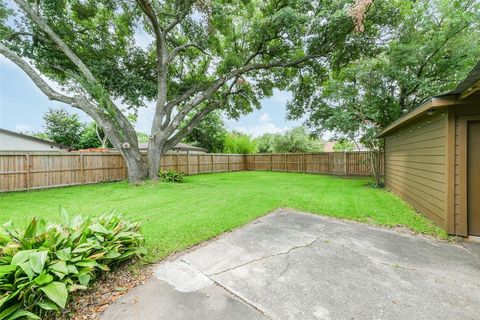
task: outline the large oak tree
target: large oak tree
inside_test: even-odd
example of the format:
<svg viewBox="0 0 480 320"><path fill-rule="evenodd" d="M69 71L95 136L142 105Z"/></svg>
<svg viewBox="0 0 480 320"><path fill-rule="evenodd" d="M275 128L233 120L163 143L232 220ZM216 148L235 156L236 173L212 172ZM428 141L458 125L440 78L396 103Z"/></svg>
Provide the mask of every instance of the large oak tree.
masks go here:
<svg viewBox="0 0 480 320"><path fill-rule="evenodd" d="M162 155L188 134L208 113L218 109L235 118L259 106L259 99L272 94L273 88L285 88L307 65L322 74L327 67L355 57L374 38L367 35L379 31L372 26L362 34L354 33L356 19L358 29L362 29L361 23L370 17L365 15L372 1L358 0L356 8L352 0L198 0L131 0L12 0L16 7L12 9L0 0L0 53L20 67L49 99L59 101L84 111L102 128L109 140L123 155L127 164L130 182L137 182L148 177L156 180ZM149 104L155 104L147 158L143 158L138 148L137 135L128 116Z"/></svg>
<svg viewBox="0 0 480 320"><path fill-rule="evenodd" d="M289 88L295 95L289 106L290 117L295 119L306 118L306 124L319 133L329 130L346 139L359 139L369 147L379 146L375 137L385 126L414 109L433 96L445 93L454 88L457 83L464 78L480 58L480 2L475 0L422 0L414 1L392 0L385 4L394 13L374 46L370 46L364 54L335 70L331 70L326 78L324 73L304 72L304 76L293 82Z"/></svg>

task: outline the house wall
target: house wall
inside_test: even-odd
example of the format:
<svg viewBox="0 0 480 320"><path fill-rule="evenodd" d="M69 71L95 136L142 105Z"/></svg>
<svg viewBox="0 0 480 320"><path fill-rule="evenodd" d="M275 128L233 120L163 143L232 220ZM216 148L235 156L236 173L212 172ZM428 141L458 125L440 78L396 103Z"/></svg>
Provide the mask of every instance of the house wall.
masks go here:
<svg viewBox="0 0 480 320"><path fill-rule="evenodd" d="M462 145L466 143L465 139L461 134L461 119L465 117L471 117L480 116L480 101L478 102L473 102L462 105L457 105L450 107L449 113L450 112L455 120L455 146L454 153L455 151L454 164L454 203L453 207L454 213L454 233L458 235L467 236L467 218L466 205L462 206L462 201L466 201L465 195L461 188L461 184L465 183L464 178L461 173L462 168L461 157L460 157Z"/></svg>
<svg viewBox="0 0 480 320"><path fill-rule="evenodd" d="M54 145L50 144L23 138L18 136L9 134L4 132L0 132L0 150L5 151L44 151L59 150L60 148Z"/></svg>
<svg viewBox="0 0 480 320"><path fill-rule="evenodd" d="M385 138L385 171L387 188L401 197L419 211L440 226L446 229L447 223L447 160L446 150L448 126L448 112L444 109L440 109L433 115L429 116L425 114L413 122L401 126L396 130L388 134Z"/></svg>

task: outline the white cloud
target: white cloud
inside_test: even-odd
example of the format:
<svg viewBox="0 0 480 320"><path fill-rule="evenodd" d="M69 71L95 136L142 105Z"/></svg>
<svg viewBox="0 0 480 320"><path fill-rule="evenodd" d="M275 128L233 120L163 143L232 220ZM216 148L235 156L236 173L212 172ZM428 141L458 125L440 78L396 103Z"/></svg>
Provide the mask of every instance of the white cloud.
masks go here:
<svg viewBox="0 0 480 320"><path fill-rule="evenodd" d="M278 127L273 123L264 123L258 125L246 127L243 126L239 127L235 127L234 130L240 132L248 134L252 136L253 137L258 137L266 133L281 133L291 128L285 127Z"/></svg>
<svg viewBox="0 0 480 320"><path fill-rule="evenodd" d="M147 32L140 28L138 28L135 30L134 37L135 43L143 49L147 49L152 42L152 38Z"/></svg>
<svg viewBox="0 0 480 320"><path fill-rule="evenodd" d="M267 113L263 113L260 117L260 122L263 123L270 123L272 120L268 114Z"/></svg>
<svg viewBox="0 0 480 320"><path fill-rule="evenodd" d="M273 95L270 99L277 103L281 105L286 105L288 101L292 98L292 96L291 92L278 90L279 89L275 89L273 93Z"/></svg>
<svg viewBox="0 0 480 320"><path fill-rule="evenodd" d="M33 126L26 124L16 124L15 127L15 131L19 133L33 132Z"/></svg>

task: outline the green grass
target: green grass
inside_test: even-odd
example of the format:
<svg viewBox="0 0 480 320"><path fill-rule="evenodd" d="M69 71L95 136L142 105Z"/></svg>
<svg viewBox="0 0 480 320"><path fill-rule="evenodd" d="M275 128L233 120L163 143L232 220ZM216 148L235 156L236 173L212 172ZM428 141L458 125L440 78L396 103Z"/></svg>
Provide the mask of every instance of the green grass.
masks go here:
<svg viewBox="0 0 480 320"><path fill-rule="evenodd" d="M0 223L11 220L19 226L25 223L34 216L41 217L53 221L59 221L59 206L63 206L70 214L97 215L114 209L130 219L141 222L149 253L146 260L150 262L157 261L176 251L184 249L232 229L243 225L256 218L281 207L286 207L323 215L355 220L385 226L404 226L416 232L445 238L446 234L426 219L417 214L403 201L388 191L368 187L368 179L341 178L317 175L257 171L202 175L187 177L184 184L162 183L146 183L140 186L132 186L125 182L110 183L25 192L9 193L0 195Z"/></svg>

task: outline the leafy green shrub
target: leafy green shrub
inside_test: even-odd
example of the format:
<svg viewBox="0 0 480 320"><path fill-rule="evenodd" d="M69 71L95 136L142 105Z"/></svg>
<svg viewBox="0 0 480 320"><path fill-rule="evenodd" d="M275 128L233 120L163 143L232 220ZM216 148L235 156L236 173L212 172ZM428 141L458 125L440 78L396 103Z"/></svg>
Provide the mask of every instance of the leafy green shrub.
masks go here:
<svg viewBox="0 0 480 320"><path fill-rule="evenodd" d="M257 152L257 142L248 135L236 132L232 132L226 136L224 146L224 153L237 154L251 154Z"/></svg>
<svg viewBox="0 0 480 320"><path fill-rule="evenodd" d="M139 224L126 221L120 216L113 213L94 218L83 219L79 216L70 219L67 213L62 209L62 223L58 224L48 223L41 219L33 218L25 230L16 229L11 222L4 224L0 229L0 319L13 319L22 318L39 319L53 312L65 308L70 292L85 289L100 273L108 271L122 262L143 254L143 238L139 231Z"/></svg>
<svg viewBox="0 0 480 320"><path fill-rule="evenodd" d="M184 174L180 172L177 172L171 169L167 171L165 171L161 170L159 173L159 180L165 182L173 182L180 183L184 182Z"/></svg>

